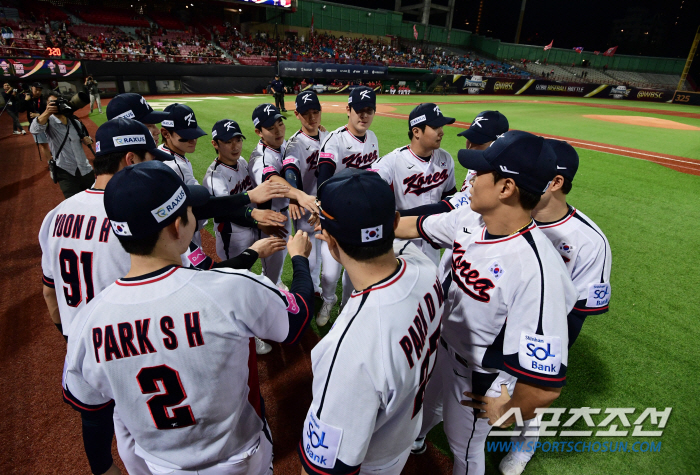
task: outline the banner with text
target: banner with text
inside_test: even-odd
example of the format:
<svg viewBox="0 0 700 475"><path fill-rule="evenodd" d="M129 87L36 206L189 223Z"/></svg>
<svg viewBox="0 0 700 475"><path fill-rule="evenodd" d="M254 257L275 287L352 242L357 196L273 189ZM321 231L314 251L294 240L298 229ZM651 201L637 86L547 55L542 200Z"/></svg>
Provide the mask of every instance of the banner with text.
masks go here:
<svg viewBox="0 0 700 475"><path fill-rule="evenodd" d="M385 66L378 66L356 65L304 62L280 61L279 66L279 70L282 77L322 78L339 79L366 79L375 78L379 79L387 77L388 68Z"/></svg>
<svg viewBox="0 0 700 475"><path fill-rule="evenodd" d="M10 59L0 58L0 63L1 73L4 78L25 78L30 77L38 79L43 79L65 77L73 75L81 76L81 61L63 60L21 59Z"/></svg>

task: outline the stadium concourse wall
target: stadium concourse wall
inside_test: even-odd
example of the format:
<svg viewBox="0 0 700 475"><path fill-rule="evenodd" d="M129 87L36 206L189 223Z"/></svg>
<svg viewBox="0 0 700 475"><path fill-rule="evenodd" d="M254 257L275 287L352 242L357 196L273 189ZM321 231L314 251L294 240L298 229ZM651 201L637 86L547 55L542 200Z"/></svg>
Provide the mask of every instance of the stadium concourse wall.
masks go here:
<svg viewBox="0 0 700 475"><path fill-rule="evenodd" d="M635 100L657 102L669 102L673 100L675 91L671 90L648 89L602 84L567 83L535 79L510 79L494 77L470 78L455 74L452 78L452 83L458 93L475 95L490 94L502 95L547 96L562 96L592 98L604 98L626 100Z"/></svg>

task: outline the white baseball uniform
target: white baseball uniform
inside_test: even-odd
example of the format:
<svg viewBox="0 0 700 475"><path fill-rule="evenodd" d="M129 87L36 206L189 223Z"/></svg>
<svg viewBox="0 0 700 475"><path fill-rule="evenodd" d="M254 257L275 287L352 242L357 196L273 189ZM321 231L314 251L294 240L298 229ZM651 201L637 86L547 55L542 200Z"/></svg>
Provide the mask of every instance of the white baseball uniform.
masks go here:
<svg viewBox="0 0 700 475"><path fill-rule="evenodd" d="M378 158L378 143L376 135L371 130L367 130L363 142L350 132L345 125L328 134L322 144L319 156L319 166L323 163L329 163L337 173L347 168L357 168L364 169L371 168ZM337 283L341 273L342 267L332 256L326 243L322 242L321 247L322 267L323 267L321 280L322 294L324 301L332 302L336 301L336 291Z"/></svg>
<svg viewBox="0 0 700 475"><path fill-rule="evenodd" d="M260 140L258 144L251 154L248 164L249 174L252 180L252 186L256 187L273 176L282 176L282 159L286 146L286 141L282 144L280 151L267 146ZM277 252L266 258L261 259L263 274L276 283L280 283L284 262L287 252L286 248ZM271 209L289 217L288 209L289 203L289 199L285 198L275 198L271 200ZM285 225L286 231L291 232L291 221L288 219ZM260 238L270 237L259 230Z"/></svg>
<svg viewBox="0 0 700 475"><path fill-rule="evenodd" d="M74 320L67 356L66 399L81 407L95 407L113 400L125 427L134 438L134 451L156 471L201 469L222 462L232 471L216 471L211 473L239 473L234 466L236 461L251 464L255 454L265 446L259 387L249 382L256 369L253 336L279 341L294 341L301 331L291 314L308 319L308 314L300 311L300 306L307 305L293 294L281 291L268 279L243 270L220 269L207 272L175 266L169 266L145 276L119 280L105 289ZM268 473L270 459L257 464L258 470L244 473L259 474Z"/></svg>
<svg viewBox="0 0 700 475"><path fill-rule="evenodd" d="M174 159L162 162L167 165L176 172L186 185L199 185L199 183L194 176L192 165L190 161L186 157L175 152L170 149L164 144L159 144L158 149L170 154ZM198 228L193 237L193 240L200 248L202 244L200 230L206 226L208 220L198 220Z"/></svg>
<svg viewBox="0 0 700 475"><path fill-rule="evenodd" d="M252 180L248 171L248 165L245 159L239 158L235 166L228 165L217 159L209 166L203 180L203 184L213 196L226 196L245 192L252 189ZM229 222L215 223L216 244L217 254L222 261L238 255L253 244L258 236L258 228L240 226Z"/></svg>
<svg viewBox="0 0 700 475"><path fill-rule="evenodd" d="M428 204L438 203L445 193L455 188L454 162L450 154L443 149L434 150L428 160L415 154L411 149L410 145L398 148L381 158L372 166L391 187L394 192L397 210L405 210ZM421 239L411 241L417 246L437 265L440 260L440 251Z"/></svg>
<svg viewBox="0 0 700 475"><path fill-rule="evenodd" d="M354 292L330 331L311 352L313 375L313 400L305 421L299 449L300 457L307 473L337 473L398 475L405 464L412 443L420 428L424 389L434 365L440 330L440 319L444 300L434 264L411 243L396 241L393 247L399 264L394 274L364 290Z"/></svg>
<svg viewBox="0 0 700 475"><path fill-rule="evenodd" d="M607 312L611 295L610 277L611 273L611 251L609 243L603 232L591 219L570 205L567 214L558 221L546 223L536 222L538 226L549 239L563 259L578 293L578 300L568 316L569 348L572 346L578 336L584 321L588 315L597 315ZM526 420L523 427L516 427L516 430L521 430L521 434L511 438L515 442L522 442L522 447L535 447L539 435L525 435L525 433L537 433L539 425L536 419ZM534 454L533 451L518 451L513 454L518 460L529 461Z"/></svg>
<svg viewBox="0 0 700 475"><path fill-rule="evenodd" d="M317 176L318 158L321 145L329 132L319 131L318 139L308 135L300 129L288 140L283 158L283 172L290 168L297 171L301 177L301 183L302 191L312 196L316 196L317 186ZM311 238L312 250L308 260L315 291L320 292L321 288L320 284L321 242ZM313 226L308 224L308 214L304 218L294 221L295 230L301 229L313 235L314 231Z"/></svg>
<svg viewBox="0 0 700 475"><path fill-rule="evenodd" d="M497 398L504 383L511 393L518 379L544 386L562 387L565 383L568 354L567 316L577 300L577 292L560 257L545 235L533 222L512 236L489 236L480 215L463 206L453 212L418 218L418 232L428 241L436 245L452 249L452 282L448 292L443 320L443 351L439 352L437 367L438 375L428 388L431 393L437 383L442 385L444 427L454 456L454 474L483 474L485 469L484 444L490 428L486 419L475 419L473 410L460 404L464 390Z"/></svg>

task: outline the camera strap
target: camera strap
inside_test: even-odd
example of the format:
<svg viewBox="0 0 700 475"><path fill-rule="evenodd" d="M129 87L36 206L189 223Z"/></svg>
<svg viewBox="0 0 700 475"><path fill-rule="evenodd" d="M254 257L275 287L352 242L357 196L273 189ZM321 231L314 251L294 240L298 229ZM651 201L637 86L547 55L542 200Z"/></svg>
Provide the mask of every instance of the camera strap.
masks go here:
<svg viewBox="0 0 700 475"><path fill-rule="evenodd" d="M55 155L54 161L59 158L61 151L62 151L67 140L70 132L70 127L67 123L67 129L66 134L59 148L57 153Z"/></svg>

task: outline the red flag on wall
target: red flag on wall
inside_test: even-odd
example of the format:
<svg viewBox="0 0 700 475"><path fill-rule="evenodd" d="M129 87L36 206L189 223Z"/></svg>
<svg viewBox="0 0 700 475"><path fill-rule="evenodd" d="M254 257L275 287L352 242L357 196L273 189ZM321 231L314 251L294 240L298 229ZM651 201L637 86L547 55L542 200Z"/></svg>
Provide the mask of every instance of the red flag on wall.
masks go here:
<svg viewBox="0 0 700 475"><path fill-rule="evenodd" d="M418 34L417 29L415 23L413 26L414 37L417 41L418 37Z"/></svg>
<svg viewBox="0 0 700 475"><path fill-rule="evenodd" d="M600 53L600 51L594 51L595 56L596 55L599 55Z"/></svg>
<svg viewBox="0 0 700 475"><path fill-rule="evenodd" d="M618 47L619 46L615 46L610 48L603 53L604 56L613 56L615 53Z"/></svg>
<svg viewBox="0 0 700 475"><path fill-rule="evenodd" d="M550 50L552 48L553 44L553 39L552 42L548 45L544 46L544 51Z"/></svg>
<svg viewBox="0 0 700 475"><path fill-rule="evenodd" d="M583 52L584 48L582 47L574 47L576 48L572 48L578 53L581 54Z"/></svg>

